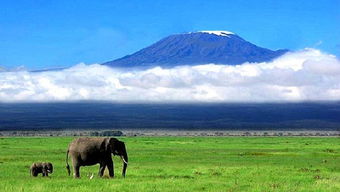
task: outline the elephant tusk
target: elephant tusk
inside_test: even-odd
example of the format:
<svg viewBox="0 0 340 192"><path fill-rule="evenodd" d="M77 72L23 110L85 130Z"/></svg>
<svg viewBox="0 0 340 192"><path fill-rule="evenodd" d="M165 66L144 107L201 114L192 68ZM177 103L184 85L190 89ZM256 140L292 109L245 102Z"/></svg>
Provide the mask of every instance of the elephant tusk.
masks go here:
<svg viewBox="0 0 340 192"><path fill-rule="evenodd" d="M125 164L128 164L128 162L126 162L126 161L121 155L121 158Z"/></svg>

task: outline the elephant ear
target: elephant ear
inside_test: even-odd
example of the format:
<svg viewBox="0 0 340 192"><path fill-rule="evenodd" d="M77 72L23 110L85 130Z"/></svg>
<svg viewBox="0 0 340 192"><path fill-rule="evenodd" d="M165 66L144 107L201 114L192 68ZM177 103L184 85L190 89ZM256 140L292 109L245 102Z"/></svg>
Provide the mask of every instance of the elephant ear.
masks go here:
<svg viewBox="0 0 340 192"><path fill-rule="evenodd" d="M113 150L115 145L117 141L117 139L113 138L105 138L104 143L105 141L105 150L111 153L113 153Z"/></svg>
<svg viewBox="0 0 340 192"><path fill-rule="evenodd" d="M47 171L48 170L48 166L47 163L42 163L42 166L41 166L43 170L43 171Z"/></svg>

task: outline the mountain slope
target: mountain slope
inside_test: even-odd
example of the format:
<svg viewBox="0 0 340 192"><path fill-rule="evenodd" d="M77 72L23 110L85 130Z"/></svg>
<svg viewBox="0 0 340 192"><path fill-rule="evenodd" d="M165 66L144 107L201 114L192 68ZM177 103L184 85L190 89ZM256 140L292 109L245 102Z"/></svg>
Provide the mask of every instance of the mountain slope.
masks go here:
<svg viewBox="0 0 340 192"><path fill-rule="evenodd" d="M280 50L274 51L264 48L259 47L251 43L246 41L234 33L225 31L202 31L200 32L171 35L137 52L115 60L104 63L104 65L108 65L114 67L131 67L158 66L171 67L181 65L190 65L205 64L209 63L234 65L241 64L245 62L260 62L269 61L287 52L289 50Z"/></svg>

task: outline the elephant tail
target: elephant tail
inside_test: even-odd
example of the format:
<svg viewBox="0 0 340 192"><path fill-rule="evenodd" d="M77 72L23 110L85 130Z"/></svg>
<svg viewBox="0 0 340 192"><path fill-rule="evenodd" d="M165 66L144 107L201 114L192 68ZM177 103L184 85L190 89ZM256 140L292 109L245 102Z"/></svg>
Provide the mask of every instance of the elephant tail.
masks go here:
<svg viewBox="0 0 340 192"><path fill-rule="evenodd" d="M69 164L68 163L68 158L69 150L67 150L66 157L66 167L69 177L71 173Z"/></svg>

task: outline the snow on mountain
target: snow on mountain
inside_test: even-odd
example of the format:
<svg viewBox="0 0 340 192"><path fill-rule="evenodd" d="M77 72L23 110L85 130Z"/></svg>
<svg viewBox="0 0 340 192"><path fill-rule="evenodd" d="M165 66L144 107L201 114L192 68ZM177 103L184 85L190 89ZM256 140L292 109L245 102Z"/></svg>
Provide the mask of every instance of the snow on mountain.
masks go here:
<svg viewBox="0 0 340 192"><path fill-rule="evenodd" d="M201 33L205 33L212 34L220 36L227 36L228 37L230 35L234 35L234 33L229 31L198 31Z"/></svg>

